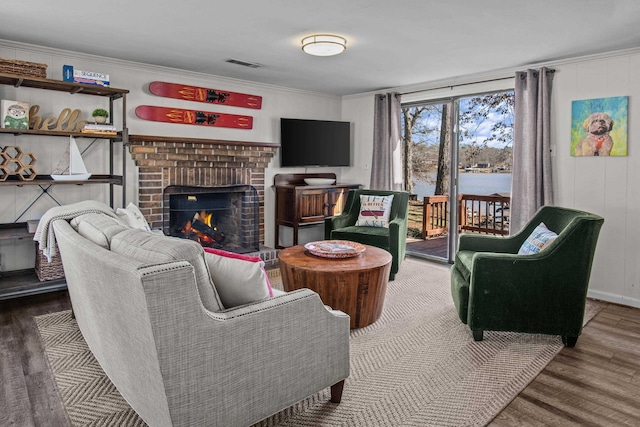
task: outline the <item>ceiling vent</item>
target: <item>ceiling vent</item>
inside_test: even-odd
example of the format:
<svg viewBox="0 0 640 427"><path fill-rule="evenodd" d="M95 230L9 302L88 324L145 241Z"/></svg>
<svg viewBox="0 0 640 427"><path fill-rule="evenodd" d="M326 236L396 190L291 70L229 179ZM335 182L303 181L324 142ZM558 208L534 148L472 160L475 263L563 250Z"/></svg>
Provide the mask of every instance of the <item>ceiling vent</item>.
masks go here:
<svg viewBox="0 0 640 427"><path fill-rule="evenodd" d="M251 68L258 68L263 66L260 64L255 63L251 63L234 59L228 59L224 61L228 63L229 63L243 66Z"/></svg>

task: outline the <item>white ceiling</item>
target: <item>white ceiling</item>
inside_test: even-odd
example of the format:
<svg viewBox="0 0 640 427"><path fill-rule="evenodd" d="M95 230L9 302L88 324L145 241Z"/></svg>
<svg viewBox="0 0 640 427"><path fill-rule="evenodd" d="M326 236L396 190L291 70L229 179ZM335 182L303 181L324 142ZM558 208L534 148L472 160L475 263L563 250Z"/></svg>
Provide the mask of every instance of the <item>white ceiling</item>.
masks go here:
<svg viewBox="0 0 640 427"><path fill-rule="evenodd" d="M556 61L562 59L640 46L640 0L274 0L96 0L28 0L19 2L0 0L0 39L15 41L258 82L337 95L360 93L506 69ZM301 52L301 38L314 33L334 33L348 38L347 52L333 57L312 57ZM229 58L264 65L256 69L225 63Z"/></svg>

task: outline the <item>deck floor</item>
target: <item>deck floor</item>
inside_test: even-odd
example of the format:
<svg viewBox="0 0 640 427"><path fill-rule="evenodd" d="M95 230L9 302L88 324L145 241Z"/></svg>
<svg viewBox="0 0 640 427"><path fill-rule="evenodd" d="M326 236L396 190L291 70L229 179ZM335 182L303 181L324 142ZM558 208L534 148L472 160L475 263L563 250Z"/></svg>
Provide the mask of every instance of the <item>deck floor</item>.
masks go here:
<svg viewBox="0 0 640 427"><path fill-rule="evenodd" d="M419 239L407 239L406 248L408 252L427 255L447 259L448 255L448 236L441 236L439 237L433 237L425 240Z"/></svg>

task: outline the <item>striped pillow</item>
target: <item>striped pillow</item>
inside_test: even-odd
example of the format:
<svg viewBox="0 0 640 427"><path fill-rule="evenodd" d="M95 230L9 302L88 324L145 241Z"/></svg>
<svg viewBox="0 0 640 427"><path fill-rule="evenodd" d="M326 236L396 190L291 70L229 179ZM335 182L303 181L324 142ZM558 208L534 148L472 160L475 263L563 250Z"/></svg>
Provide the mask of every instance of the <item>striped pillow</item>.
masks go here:
<svg viewBox="0 0 640 427"><path fill-rule="evenodd" d="M540 223L533 231L520 248L518 252L519 255L529 255L538 253L552 243L558 236L556 233L548 229L544 223Z"/></svg>

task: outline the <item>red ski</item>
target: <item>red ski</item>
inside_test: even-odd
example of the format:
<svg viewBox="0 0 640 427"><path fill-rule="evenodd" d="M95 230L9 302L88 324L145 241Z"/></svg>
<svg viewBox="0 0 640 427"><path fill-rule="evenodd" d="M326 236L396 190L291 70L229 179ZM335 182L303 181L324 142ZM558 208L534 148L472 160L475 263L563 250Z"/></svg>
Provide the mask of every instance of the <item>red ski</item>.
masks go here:
<svg viewBox="0 0 640 427"><path fill-rule="evenodd" d="M158 96L200 102L256 109L261 109L262 97L258 96L240 93L224 91L220 90L158 81L154 81L149 84L149 91Z"/></svg>
<svg viewBox="0 0 640 427"><path fill-rule="evenodd" d="M248 129L252 129L253 117L240 115L175 108L144 105L136 107L135 114L141 119L161 122L207 126Z"/></svg>

